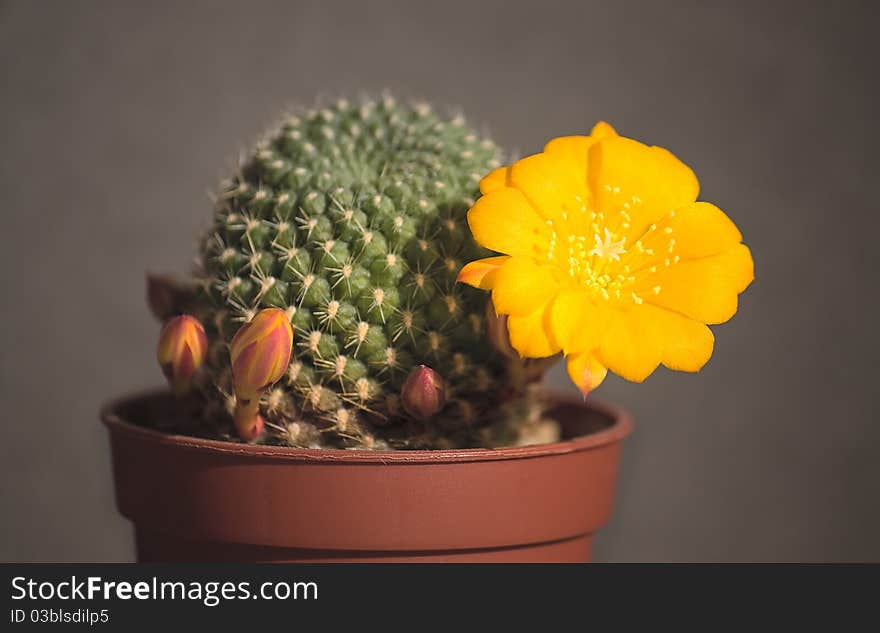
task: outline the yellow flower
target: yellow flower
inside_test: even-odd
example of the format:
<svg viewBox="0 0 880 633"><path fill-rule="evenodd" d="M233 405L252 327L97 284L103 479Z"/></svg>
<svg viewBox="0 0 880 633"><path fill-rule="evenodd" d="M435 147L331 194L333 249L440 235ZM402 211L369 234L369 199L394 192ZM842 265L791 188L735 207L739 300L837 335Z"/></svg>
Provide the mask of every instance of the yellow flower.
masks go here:
<svg viewBox="0 0 880 633"><path fill-rule="evenodd" d="M471 262L462 269L458 280L490 291L498 314L507 314L511 345L524 357L544 357L564 352L570 377L584 393L600 384L609 370L629 380L641 382L661 363L670 369L697 372L711 357L715 338L707 325L725 322L736 313L738 296L753 280L753 260L736 226L718 207L697 200L699 184L693 172L668 151L619 136L610 125L600 121L588 136L567 136L550 141L542 152L491 172L479 183L483 195L468 212L468 222L477 243L505 255Z"/></svg>

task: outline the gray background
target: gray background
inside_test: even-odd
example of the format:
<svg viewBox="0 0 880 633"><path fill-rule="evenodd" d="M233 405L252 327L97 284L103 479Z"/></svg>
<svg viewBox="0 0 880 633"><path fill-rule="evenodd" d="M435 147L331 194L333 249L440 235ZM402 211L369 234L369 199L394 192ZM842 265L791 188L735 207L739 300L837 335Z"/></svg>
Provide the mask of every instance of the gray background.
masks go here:
<svg viewBox="0 0 880 633"><path fill-rule="evenodd" d="M598 395L631 408L639 425L626 445L616 515L595 546L598 560L880 560L880 430L875 383L878 346L877 221L876 21L868 3L753 3L555 2L306 3L230 2L205 3L0 2L0 181L2 308L0 487L2 498L0 561L130 560L131 530L113 507L107 439L96 415L104 399L162 381L152 356L158 328L143 304L144 271L183 271L211 211L206 193L228 171L238 153L288 106L383 89L462 108L470 120L511 149L536 152L550 136L586 131L598 118L606 118L627 135L669 148L697 170L703 194L735 218L755 256L757 276L733 322L717 328L716 356L698 376L659 371L641 386L610 378Z"/></svg>

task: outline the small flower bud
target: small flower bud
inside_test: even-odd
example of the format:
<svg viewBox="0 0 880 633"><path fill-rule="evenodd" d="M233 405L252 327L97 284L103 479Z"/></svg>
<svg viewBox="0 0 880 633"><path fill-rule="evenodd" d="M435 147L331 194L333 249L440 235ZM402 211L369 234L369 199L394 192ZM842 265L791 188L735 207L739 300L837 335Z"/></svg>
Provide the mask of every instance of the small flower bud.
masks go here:
<svg viewBox="0 0 880 633"><path fill-rule="evenodd" d="M285 374L290 362L293 339L293 331L286 312L276 307L260 311L252 320L237 331L230 345L234 393L236 397L234 416L236 428L241 438L250 442L263 433L264 421L259 412L260 395Z"/></svg>
<svg viewBox="0 0 880 633"><path fill-rule="evenodd" d="M189 391L192 377L204 362L207 351L207 340L203 326L195 317L188 315L180 315L169 320L162 329L157 348L157 359L172 389L177 395L181 395Z"/></svg>
<svg viewBox="0 0 880 633"><path fill-rule="evenodd" d="M446 397L446 390L444 382L437 372L424 365L420 365L410 372L401 390L401 403L406 411L415 418L423 421L428 419L438 412L444 405Z"/></svg>
<svg viewBox="0 0 880 633"><path fill-rule="evenodd" d="M236 431L241 439L247 442L251 442L257 439L263 434L265 426L265 421L261 415L257 414L245 419L240 419L236 416L235 423Z"/></svg>
<svg viewBox="0 0 880 633"><path fill-rule="evenodd" d="M230 351L234 389L237 396L249 399L256 399L266 389L282 377L286 371L290 362L293 339L293 331L289 320L285 311L277 308L261 310L251 321L240 328L235 335L230 345Z"/></svg>

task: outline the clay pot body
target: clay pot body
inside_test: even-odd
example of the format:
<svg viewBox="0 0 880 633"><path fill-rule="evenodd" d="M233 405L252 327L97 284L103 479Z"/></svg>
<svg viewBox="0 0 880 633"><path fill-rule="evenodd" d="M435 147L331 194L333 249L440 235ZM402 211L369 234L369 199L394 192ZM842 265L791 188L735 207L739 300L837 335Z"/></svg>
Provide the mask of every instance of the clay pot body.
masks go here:
<svg viewBox="0 0 880 633"><path fill-rule="evenodd" d="M622 439L631 431L629 415L613 407L550 394L551 415L562 423L565 441L539 446L438 451L356 451L299 449L238 444L163 433L147 428L161 416L174 416L174 400L168 394L156 392L112 402L101 415L110 433L117 505L121 513L135 524L138 559L143 562L169 561L381 562L387 561L588 562L594 532L609 520L615 488Z"/></svg>

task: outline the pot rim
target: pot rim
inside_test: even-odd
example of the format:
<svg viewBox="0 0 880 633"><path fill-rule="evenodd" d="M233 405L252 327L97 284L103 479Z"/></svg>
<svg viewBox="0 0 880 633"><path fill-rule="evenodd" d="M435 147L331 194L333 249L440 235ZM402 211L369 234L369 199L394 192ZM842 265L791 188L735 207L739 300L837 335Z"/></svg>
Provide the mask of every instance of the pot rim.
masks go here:
<svg viewBox="0 0 880 633"><path fill-rule="evenodd" d="M618 442L629 435L633 428L632 416L624 409L603 401L581 399L575 395L550 389L544 391L552 403L595 411L613 421L608 427L588 434L557 442L547 444L493 448L480 448L433 450L377 450L316 449L246 444L168 433L139 426L124 419L118 409L129 401L166 395L168 390L155 388L140 391L111 400L101 408L100 415L102 421L111 432L124 434L143 441L178 449L296 462L355 464L441 464L521 459L564 454L594 449Z"/></svg>

